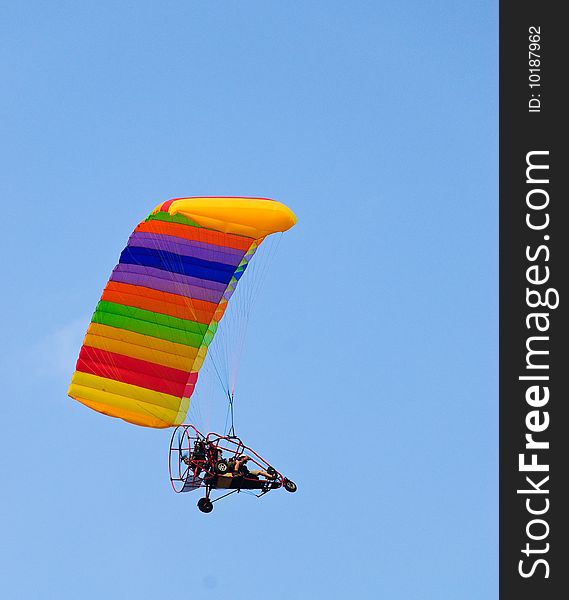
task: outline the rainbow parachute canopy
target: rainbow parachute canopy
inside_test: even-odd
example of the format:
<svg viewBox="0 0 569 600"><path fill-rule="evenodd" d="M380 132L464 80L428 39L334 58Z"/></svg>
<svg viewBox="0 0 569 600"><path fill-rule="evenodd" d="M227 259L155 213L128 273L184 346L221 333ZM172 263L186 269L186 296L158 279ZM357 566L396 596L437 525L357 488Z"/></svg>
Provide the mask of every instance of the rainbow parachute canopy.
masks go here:
<svg viewBox="0 0 569 600"><path fill-rule="evenodd" d="M68 392L69 396L97 411L142 426L161 428L178 425L184 421L203 361L229 300L255 251L268 234L289 230L297 221L289 207L268 198L197 197L168 200L156 207L145 221L139 224L131 236L104 290L86 334Z"/></svg>

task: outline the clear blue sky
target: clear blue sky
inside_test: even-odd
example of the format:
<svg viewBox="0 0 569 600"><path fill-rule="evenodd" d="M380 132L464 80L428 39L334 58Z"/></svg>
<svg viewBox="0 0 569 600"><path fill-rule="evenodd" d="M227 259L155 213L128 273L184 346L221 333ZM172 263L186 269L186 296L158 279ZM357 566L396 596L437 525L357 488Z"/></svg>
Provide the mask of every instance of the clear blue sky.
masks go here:
<svg viewBox="0 0 569 600"><path fill-rule="evenodd" d="M497 5L489 1L195 1L69 2L4 2L0 16L2 211L2 381L0 597L14 599L80 599L247 598L264 592L273 599L484 600L497 597ZM217 195L271 196L288 204L298 216L298 225L282 239L252 318L238 385L238 433L299 483L295 496L281 490L260 500L242 495L218 504L210 516L196 511L197 495L174 495L167 480L166 453L170 432L139 428L94 413L65 396L82 337L102 289L133 227L158 203L176 196Z"/></svg>

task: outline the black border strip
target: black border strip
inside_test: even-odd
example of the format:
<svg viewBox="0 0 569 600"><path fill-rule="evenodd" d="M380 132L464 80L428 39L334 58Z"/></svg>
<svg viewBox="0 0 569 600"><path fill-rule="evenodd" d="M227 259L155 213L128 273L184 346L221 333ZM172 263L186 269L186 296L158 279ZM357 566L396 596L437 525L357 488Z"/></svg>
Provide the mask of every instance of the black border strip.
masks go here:
<svg viewBox="0 0 569 600"><path fill-rule="evenodd" d="M561 3L546 1L507 0L500 3L500 373L500 596L504 600L545 600L563 597L569 572L569 548L566 543L569 502L569 400L563 375L569 371L566 312L569 253L565 240L569 238L569 220L564 218L569 202L563 183L569 168L564 131L568 129L564 105L569 103L561 89L569 78L563 59L569 51L562 41L569 33L562 33ZM547 306L530 307L541 299ZM553 307L558 293L559 307Z"/></svg>

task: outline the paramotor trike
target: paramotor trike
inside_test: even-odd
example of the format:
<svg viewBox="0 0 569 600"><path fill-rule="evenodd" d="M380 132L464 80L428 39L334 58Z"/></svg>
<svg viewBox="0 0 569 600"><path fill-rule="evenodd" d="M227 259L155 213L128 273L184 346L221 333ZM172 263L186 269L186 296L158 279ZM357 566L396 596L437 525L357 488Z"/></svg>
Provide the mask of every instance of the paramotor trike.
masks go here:
<svg viewBox="0 0 569 600"><path fill-rule="evenodd" d="M213 433L203 434L192 425L186 424L176 427L171 438L169 453L169 470L170 480L174 491L178 493L194 491L199 488L205 488L205 496L198 501L198 508L207 514L213 510L213 503L229 495L242 490L255 490L257 498L272 490L283 487L287 492L295 492L297 488L296 484L284 476L252 449L244 445L240 438ZM221 496L211 499L212 490L230 490ZM248 463L254 465L253 469L243 466L240 462L245 455Z"/></svg>

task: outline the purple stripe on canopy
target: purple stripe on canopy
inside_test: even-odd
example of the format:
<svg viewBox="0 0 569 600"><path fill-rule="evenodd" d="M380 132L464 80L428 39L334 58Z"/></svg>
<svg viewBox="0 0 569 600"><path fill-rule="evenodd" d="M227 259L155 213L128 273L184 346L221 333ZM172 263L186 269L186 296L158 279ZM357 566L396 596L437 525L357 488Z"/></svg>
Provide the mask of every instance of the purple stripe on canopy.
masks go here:
<svg viewBox="0 0 569 600"><path fill-rule="evenodd" d="M193 276L180 274L153 267L142 265L124 263L120 263L115 268L113 272L120 272L147 275L156 278L163 279L186 285L191 285L209 290L224 292L228 284L220 282L198 278Z"/></svg>
<svg viewBox="0 0 569 600"><path fill-rule="evenodd" d="M219 303L226 288L225 284L172 273L158 269L138 265L120 264L115 267L109 280L113 281L146 287L157 290L215 303Z"/></svg>
<svg viewBox="0 0 569 600"><path fill-rule="evenodd" d="M223 295L223 298L228 301L229 301L235 290L235 287L231 287L230 289L229 287Z"/></svg>
<svg viewBox="0 0 569 600"><path fill-rule="evenodd" d="M228 248L219 249L221 248L215 245L192 241L165 235L141 232L134 232L131 236L128 242L128 246L132 246L148 248L156 250L172 252L180 255L194 257L214 262L237 266L245 255L245 251Z"/></svg>

